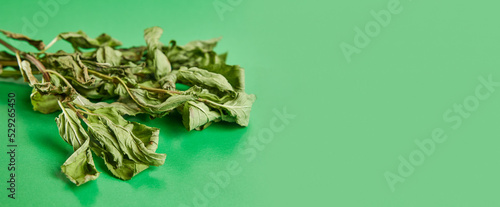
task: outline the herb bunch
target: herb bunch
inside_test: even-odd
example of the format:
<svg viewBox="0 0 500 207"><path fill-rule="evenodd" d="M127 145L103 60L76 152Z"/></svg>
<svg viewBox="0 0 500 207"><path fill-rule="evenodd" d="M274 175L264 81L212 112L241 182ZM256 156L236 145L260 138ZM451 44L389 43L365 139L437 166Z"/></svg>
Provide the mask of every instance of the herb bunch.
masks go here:
<svg viewBox="0 0 500 207"><path fill-rule="evenodd" d="M77 186L97 178L100 174L95 167L92 152L103 159L110 172L119 179L128 180L150 166L158 166L163 165L167 155L155 152L158 146L159 136L159 129L124 119L126 115L131 116L146 114L153 118L160 118L172 112L181 113L183 125L189 130L202 130L212 123L221 121L232 122L242 126L248 126L251 107L256 97L244 92L244 69L238 66L226 64L227 53L218 54L213 50L220 38L203 41L192 41L183 46L178 45L173 40L166 46L159 41L163 31L160 27L153 27L144 30L145 46L125 48L121 47L122 43L106 34L99 35L96 39L88 37L83 31L61 33L46 46L42 41L32 39L23 35L1 30L7 37L26 42L38 49L36 53L21 51L0 39L0 43L11 51L0 51L0 78L23 78L32 88L31 101L34 110L47 114L57 111L61 111L56 120L61 138L73 147L74 152L61 167L63 173ZM63 51L49 54L45 51L59 40L64 40L70 43L74 50L73 54ZM175 87L180 83L190 87L186 90L180 90ZM6 66L15 70L2 70ZM38 69L33 72L32 65Z"/></svg>

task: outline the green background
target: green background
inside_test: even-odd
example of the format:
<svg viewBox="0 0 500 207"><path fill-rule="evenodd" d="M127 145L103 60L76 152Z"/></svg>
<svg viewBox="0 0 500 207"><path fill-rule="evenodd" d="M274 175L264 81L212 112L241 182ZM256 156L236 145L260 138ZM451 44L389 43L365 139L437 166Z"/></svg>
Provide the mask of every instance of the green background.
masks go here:
<svg viewBox="0 0 500 207"><path fill-rule="evenodd" d="M0 29L22 33L24 26L43 13L49 18L37 26L31 37L49 42L60 32L83 30L93 37L105 32L123 42L125 46L144 45L143 29L158 25L165 30L162 40L165 44L172 38L183 44L191 40L224 36L216 50L220 52L229 51L228 64L238 64L246 68L246 92L258 95L248 127L243 128L230 124L214 124L202 132L186 132L178 116L169 116L159 121L137 116L131 119L161 129L159 151L168 155L164 166L150 168L127 182L111 177L100 158L94 159L101 174L97 180L78 187L69 182L60 171L60 166L73 151L60 137L54 119L58 113L47 115L34 112L29 101L30 88L25 85L0 82L0 132L0 206L196 206L192 203L207 186L213 186L214 181L209 174L223 172L229 163L239 163L240 173L230 177L229 184L203 203L210 206L500 206L500 126L500 91L493 91L488 99L482 100L457 129L450 128L454 123L445 120L442 115L474 94L480 76L500 81L500 27L497 1L460 2L448 0L439 1L401 0L401 13L392 15L391 22L348 62L339 46L344 42L353 45L356 27L362 28L375 19L369 12L386 9L390 0L358 1L309 1L219 0L231 9L219 14L211 1L69 1L50 17L37 2L45 3L50 0L2 2L0 9ZM419 149L414 140L428 140L435 128L442 128L448 137L445 142L436 144L434 152L426 156L424 161L392 191L384 175L388 171L397 174L400 155L406 159ZM6 149L7 95L15 91L17 99L17 189L15 201L7 198L6 182L8 178ZM250 149L249 140L267 138L276 117L274 110L285 110L295 116L283 129L272 131L272 138L253 158L244 152ZM60 41L50 50L63 49L72 51L68 44ZM32 50L29 46L19 45L22 50Z"/></svg>

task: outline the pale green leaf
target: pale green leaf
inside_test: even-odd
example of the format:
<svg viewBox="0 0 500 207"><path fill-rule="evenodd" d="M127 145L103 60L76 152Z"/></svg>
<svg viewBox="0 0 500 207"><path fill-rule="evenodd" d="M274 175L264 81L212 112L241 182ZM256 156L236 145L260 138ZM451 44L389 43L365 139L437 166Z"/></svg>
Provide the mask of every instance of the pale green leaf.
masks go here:
<svg viewBox="0 0 500 207"><path fill-rule="evenodd" d="M55 95L51 94L45 94L43 95L39 93L40 92L35 89L33 89L30 97L33 108L34 111L38 111L45 114L48 114L59 110L60 108L58 104L59 97Z"/></svg>
<svg viewBox="0 0 500 207"><path fill-rule="evenodd" d="M15 39L17 40L24 41L28 43L39 50L43 50L45 47L45 45L42 40L34 40L22 34L14 33L8 31L2 30L0 30L0 32L1 32L7 36L9 38Z"/></svg>
<svg viewBox="0 0 500 207"><path fill-rule="evenodd" d="M220 74L225 77L230 84L231 84L235 91L239 92L243 92L245 89L245 84L244 69L236 65L214 64L211 64L207 65L201 66L201 68L214 73Z"/></svg>
<svg viewBox="0 0 500 207"><path fill-rule="evenodd" d="M88 129L91 138L95 140L92 147L96 154L104 158L106 164L112 173L116 176L122 179L127 180L144 169L144 165L160 166L164 163L166 155L155 153L157 146L159 129L150 127L134 122L130 122L124 119L118 113L114 108L101 108L92 112L95 114L88 117L90 123Z"/></svg>
<svg viewBox="0 0 500 207"><path fill-rule="evenodd" d="M174 109L188 101L196 100L196 97L191 94L186 94L174 95L169 97L165 100L154 97L151 93L141 89L130 89L131 93L133 94L135 98L143 108L143 109L151 114L156 114L159 116L163 116L165 115Z"/></svg>
<svg viewBox="0 0 500 207"><path fill-rule="evenodd" d="M112 48L108 46L103 46L105 47L101 47L97 50L96 55L97 61L100 63L108 63L113 66L119 66L122 58L122 53L119 51Z"/></svg>
<svg viewBox="0 0 500 207"><path fill-rule="evenodd" d="M116 111L121 115L129 115L133 116L141 112L141 109L135 104L131 102L116 102L110 103L102 102L94 103L90 101L86 98L81 95L77 95L73 101L76 105L82 106L93 111L102 108L111 108L109 107L115 108Z"/></svg>
<svg viewBox="0 0 500 207"><path fill-rule="evenodd" d="M106 34L102 34L98 37L95 39L88 37L87 34L82 31L77 31L79 32L71 32L61 33L58 37L67 41L72 44L72 45L75 49L82 48L86 49L91 48L97 48L103 46L108 46L113 47L120 46L122 43Z"/></svg>
<svg viewBox="0 0 500 207"><path fill-rule="evenodd" d="M58 102L63 112L55 119L59 130L60 135L68 144L72 145L74 152L65 162L61 167L62 172L76 185L80 185L91 180L95 180L99 175L99 173L95 167L89 145L90 139L87 133L83 127L78 117L74 111L68 108L64 108L60 102Z"/></svg>
<svg viewBox="0 0 500 207"><path fill-rule="evenodd" d="M195 67L191 68L182 67L178 70L177 79L183 83L190 85L195 85L203 87L214 88L222 92L234 91L230 83L226 79L225 77L219 74L211 72L201 69Z"/></svg>
<svg viewBox="0 0 500 207"><path fill-rule="evenodd" d="M186 103L185 102L182 113L183 123L187 130L191 130L195 129L197 130L201 130L205 128L213 121L220 120L221 116L219 112L210 110L210 108L201 102L190 101Z"/></svg>
<svg viewBox="0 0 500 207"><path fill-rule="evenodd" d="M145 29L144 34L144 38L146 42L148 49L148 54L147 58L148 66L154 68L155 72L155 78L158 80L167 74L172 70L171 65L166 55L161 50L163 45L160 41L160 38L163 32L163 30L159 27L153 27Z"/></svg>

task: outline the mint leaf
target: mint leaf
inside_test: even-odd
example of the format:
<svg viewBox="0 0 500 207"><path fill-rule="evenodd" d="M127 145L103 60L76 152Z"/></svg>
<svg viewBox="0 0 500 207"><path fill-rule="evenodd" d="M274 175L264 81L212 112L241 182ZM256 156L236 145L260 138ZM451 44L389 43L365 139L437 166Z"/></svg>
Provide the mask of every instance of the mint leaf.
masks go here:
<svg viewBox="0 0 500 207"><path fill-rule="evenodd" d="M90 137L96 141L92 143L92 148L99 156L103 157L108 169L116 176L121 179L126 180L130 179L135 175L150 165L157 166L163 165L166 155L155 153L157 146L159 129L150 127L134 122L130 122L124 119L118 113L114 108L101 108L93 111L94 115L88 116L89 124L88 128Z"/></svg>
<svg viewBox="0 0 500 207"><path fill-rule="evenodd" d="M144 38L148 47L148 56L147 62L148 66L154 68L155 74L156 79L158 80L169 73L172 70L171 65L167 57L161 50L163 44L159 40L163 32L162 28L156 27L152 27L144 30Z"/></svg>
<svg viewBox="0 0 500 207"><path fill-rule="evenodd" d="M42 40L34 40L24 35L3 30L0 30L0 32L1 32L7 36L9 38L15 39L17 40L24 41L28 43L39 50L43 50L45 47L45 45Z"/></svg>
<svg viewBox="0 0 500 207"><path fill-rule="evenodd" d="M108 46L103 46L98 49L96 53L97 61L97 62L102 63L108 63L112 66L119 66L122 58L122 53L119 51L112 48Z"/></svg>
<svg viewBox="0 0 500 207"><path fill-rule="evenodd" d="M88 138L65 162L61 167L62 172L67 176L67 178L78 186L87 182L93 180L97 179L100 173L97 170L94 163L91 151L89 145L90 140Z"/></svg>
<svg viewBox="0 0 500 207"><path fill-rule="evenodd" d="M222 92L234 91L231 85L226 79L225 77L219 74L210 72L209 71L193 67L194 68L189 68L183 67L178 70L177 79L181 82L190 85L195 85L210 88L214 88Z"/></svg>

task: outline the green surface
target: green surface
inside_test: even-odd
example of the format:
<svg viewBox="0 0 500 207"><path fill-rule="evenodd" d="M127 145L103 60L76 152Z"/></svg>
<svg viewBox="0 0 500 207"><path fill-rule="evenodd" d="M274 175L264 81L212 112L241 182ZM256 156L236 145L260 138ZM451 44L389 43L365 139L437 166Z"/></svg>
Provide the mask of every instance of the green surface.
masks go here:
<svg viewBox="0 0 500 207"><path fill-rule="evenodd" d="M482 85L478 77L500 81L500 31L498 24L500 3L493 1L458 2L449 0L437 1L402 0L398 8L389 0L363 1L255 1L220 0L228 11L219 16L212 1L157 1L143 2L70 1L59 5L59 9L50 16L34 1L17 1L3 2L0 8L0 29L23 33L24 19L33 23L33 17L48 16L46 23L40 22L31 36L48 42L60 32L83 30L93 37L105 32L120 40L127 46L145 44L142 38L143 28L160 25L165 31L162 42L175 39L184 44L191 40L224 36L216 51L229 51L229 64L239 64L246 69L247 92L258 95L252 111L249 128L240 128L233 124L215 124L200 132L187 132L177 116L169 116L158 121L138 116L130 119L161 129L158 153L167 153L166 165L149 169L128 181L121 181L111 176L100 159L95 159L98 170L104 173L96 180L77 188L60 173L60 166L73 150L59 136L54 119L57 114L44 115L32 111L29 101L30 87L12 83L0 83L0 129L3 133L0 148L0 206L180 206L196 206L193 201L212 206L499 206L500 176L500 87L480 88L478 97L476 89ZM15 92L17 99L17 137L16 200L7 198L7 192L6 116L8 92ZM387 24L348 62L341 49L342 42L354 45L355 27L363 28L376 20L369 11L398 10ZM425 155L415 142L430 142L434 129L443 130L447 139L440 143L433 141L435 148ZM399 174L400 156L417 164L403 176ZM232 172L228 181L221 183L216 191L212 173L225 174ZM280 127L283 123L274 112L285 110L296 117ZM392 190L385 177L387 171L402 177ZM453 105L465 102L470 111L458 116ZM69 50L71 46L59 41L54 48ZM20 49L31 49L23 44ZM458 119L463 121L454 127Z"/></svg>

